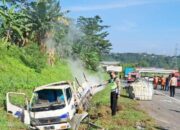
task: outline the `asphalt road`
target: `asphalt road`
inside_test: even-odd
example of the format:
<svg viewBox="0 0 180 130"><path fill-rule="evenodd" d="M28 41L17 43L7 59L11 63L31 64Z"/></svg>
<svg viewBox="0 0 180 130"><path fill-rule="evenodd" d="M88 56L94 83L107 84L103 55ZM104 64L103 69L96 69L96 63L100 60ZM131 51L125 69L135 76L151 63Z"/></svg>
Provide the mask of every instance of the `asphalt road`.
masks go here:
<svg viewBox="0 0 180 130"><path fill-rule="evenodd" d="M180 88L176 88L175 98L174 96L173 98L169 96L170 91L166 91L160 90L160 85L157 90L154 90L154 94L152 100L153 101L138 101L140 105L141 108L149 114L152 118L156 120L157 125L156 129L159 130L180 130ZM128 84L124 81L122 81L122 86L128 86Z"/></svg>
<svg viewBox="0 0 180 130"><path fill-rule="evenodd" d="M167 92L160 90L156 90L154 91L153 100L151 101L139 101L140 105L145 111L149 113L150 116L156 120L157 124L157 129L162 130L180 130L180 94L180 89L176 89L176 94L174 98L170 97L169 96L169 92Z"/></svg>
<svg viewBox="0 0 180 130"><path fill-rule="evenodd" d="M176 88L175 91L175 97L173 98L180 100L180 88ZM156 91L161 92L164 94L168 95L169 97L170 93L169 91L164 91L160 90L160 86L158 90Z"/></svg>

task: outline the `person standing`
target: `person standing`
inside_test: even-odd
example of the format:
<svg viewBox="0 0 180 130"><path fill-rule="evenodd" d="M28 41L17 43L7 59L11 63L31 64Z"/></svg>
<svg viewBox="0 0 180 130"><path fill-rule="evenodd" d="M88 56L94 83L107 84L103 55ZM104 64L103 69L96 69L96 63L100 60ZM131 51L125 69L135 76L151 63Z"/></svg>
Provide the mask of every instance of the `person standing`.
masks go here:
<svg viewBox="0 0 180 130"><path fill-rule="evenodd" d="M156 76L154 76L153 82L154 86L154 89L157 89L158 81L158 77Z"/></svg>
<svg viewBox="0 0 180 130"><path fill-rule="evenodd" d="M171 76L169 75L166 79L166 84L165 91L169 91L169 83Z"/></svg>
<svg viewBox="0 0 180 130"><path fill-rule="evenodd" d="M177 85L177 79L174 74L172 74L172 78L170 80L170 96L173 97L174 97L175 93L175 88Z"/></svg>
<svg viewBox="0 0 180 130"><path fill-rule="evenodd" d="M111 88L110 100L111 106L112 116L115 116L116 115L117 107L118 96L120 93L120 81L118 77L116 76L115 72L111 72L110 75L111 79L110 77L109 83Z"/></svg>
<svg viewBox="0 0 180 130"><path fill-rule="evenodd" d="M166 80L167 79L163 76L162 75L161 82L161 89L164 90L165 90Z"/></svg>
<svg viewBox="0 0 180 130"><path fill-rule="evenodd" d="M162 91L162 86L161 85L162 81L162 77L159 76L158 79L158 87L159 85Z"/></svg>

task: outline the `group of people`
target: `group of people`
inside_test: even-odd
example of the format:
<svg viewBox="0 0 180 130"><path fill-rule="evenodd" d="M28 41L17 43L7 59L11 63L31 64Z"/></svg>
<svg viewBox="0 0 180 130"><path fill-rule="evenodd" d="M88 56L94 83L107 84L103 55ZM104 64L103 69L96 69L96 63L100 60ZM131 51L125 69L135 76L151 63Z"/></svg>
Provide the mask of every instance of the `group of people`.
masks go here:
<svg viewBox="0 0 180 130"><path fill-rule="evenodd" d="M173 97L174 97L175 93L175 89L177 86L177 79L174 74L172 74L167 77L161 76L163 77L154 76L153 82L154 88L155 89L157 89L159 85L161 88L161 90L168 91L169 91L170 88L170 96Z"/></svg>
<svg viewBox="0 0 180 130"><path fill-rule="evenodd" d="M153 82L154 86L154 89L157 89L158 86L161 86L161 90L169 91L169 86L170 76L166 77L162 76L163 77L154 76Z"/></svg>

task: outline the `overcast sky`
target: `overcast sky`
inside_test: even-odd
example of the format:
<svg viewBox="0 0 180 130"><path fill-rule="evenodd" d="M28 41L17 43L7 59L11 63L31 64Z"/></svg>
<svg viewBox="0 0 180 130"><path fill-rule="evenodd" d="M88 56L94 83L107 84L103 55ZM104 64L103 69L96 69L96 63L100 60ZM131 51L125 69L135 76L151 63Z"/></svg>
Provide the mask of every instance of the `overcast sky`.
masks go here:
<svg viewBox="0 0 180 130"><path fill-rule="evenodd" d="M61 0L61 5L63 10L68 10L72 11L67 15L75 19L76 19L80 16L90 17L92 16L99 15L103 20L105 25L109 25L110 27L108 30L110 34L108 38L111 42L113 46L112 47L112 51L121 53L126 52L144 52L160 54L171 55L175 55L175 50L176 44L180 47L180 0ZM178 54L180 54L180 50L178 50Z"/></svg>

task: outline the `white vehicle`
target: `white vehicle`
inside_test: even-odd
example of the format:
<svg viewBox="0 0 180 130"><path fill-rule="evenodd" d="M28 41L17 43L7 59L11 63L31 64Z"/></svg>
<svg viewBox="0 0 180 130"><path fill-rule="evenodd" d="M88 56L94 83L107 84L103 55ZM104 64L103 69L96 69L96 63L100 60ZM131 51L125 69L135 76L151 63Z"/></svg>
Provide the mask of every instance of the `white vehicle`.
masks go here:
<svg viewBox="0 0 180 130"><path fill-rule="evenodd" d="M30 129L45 130L58 130L67 129L71 128L74 129L71 123L70 122L76 114L77 108L75 100L79 95L75 92L76 90L70 83L66 82L57 82L59 83L54 83L39 87L36 88L33 93L31 100L28 103L28 101L25 94L23 93L8 92L6 96L7 104L6 102L7 112L10 113L16 117L21 119L21 121L28 125ZM10 99L11 95L24 96L26 105L24 107L20 107L16 105L13 105L13 104ZM86 113L81 116L80 120L83 120L87 115L87 113Z"/></svg>

